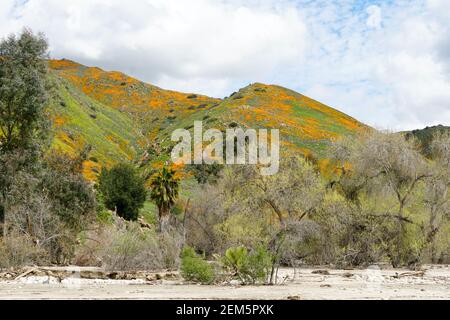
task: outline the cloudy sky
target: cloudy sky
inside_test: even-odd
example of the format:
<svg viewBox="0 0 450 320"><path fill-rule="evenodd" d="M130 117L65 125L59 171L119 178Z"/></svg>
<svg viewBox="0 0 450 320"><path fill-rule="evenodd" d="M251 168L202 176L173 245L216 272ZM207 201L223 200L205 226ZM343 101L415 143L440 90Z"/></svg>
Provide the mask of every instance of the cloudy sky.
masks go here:
<svg viewBox="0 0 450 320"><path fill-rule="evenodd" d="M45 33L51 44L51 55L55 58L67 58L92 66L98 66L108 70L118 70L164 88L222 97L250 83L261 82L280 85L293 89L345 112L366 123L379 128L396 130L417 128L438 124L450 125L450 0L442 0L247 0L1 0L0 13L0 37L19 31L25 26Z"/></svg>

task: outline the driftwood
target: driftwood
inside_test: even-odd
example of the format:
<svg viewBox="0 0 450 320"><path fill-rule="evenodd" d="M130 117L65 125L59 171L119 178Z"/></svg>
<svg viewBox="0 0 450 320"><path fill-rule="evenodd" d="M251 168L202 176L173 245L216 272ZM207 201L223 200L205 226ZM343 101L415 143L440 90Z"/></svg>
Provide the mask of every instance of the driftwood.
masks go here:
<svg viewBox="0 0 450 320"><path fill-rule="evenodd" d="M410 271L410 272L396 273L394 277L393 275L394 278L411 277L423 277L425 273L425 271Z"/></svg>
<svg viewBox="0 0 450 320"><path fill-rule="evenodd" d="M154 271L109 271L94 267L40 267L36 266L27 268L26 271L20 270L0 272L0 281L5 280L19 280L26 277L33 276L47 276L56 278L60 281L67 278L75 277L85 279L98 279L133 280L137 279L144 280L151 282L164 279L165 280L177 280L181 279L180 275L174 271L163 271L158 272Z"/></svg>
<svg viewBox="0 0 450 320"><path fill-rule="evenodd" d="M35 267L33 268L32 268L22 273L13 279L16 280L17 280L26 276L29 274L34 272L38 270L39 269Z"/></svg>

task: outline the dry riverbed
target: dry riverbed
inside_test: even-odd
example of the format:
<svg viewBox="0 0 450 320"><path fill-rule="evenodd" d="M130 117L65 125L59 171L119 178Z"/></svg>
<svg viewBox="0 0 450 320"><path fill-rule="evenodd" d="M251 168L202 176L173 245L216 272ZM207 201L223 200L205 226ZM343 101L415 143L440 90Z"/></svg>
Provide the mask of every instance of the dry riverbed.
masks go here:
<svg viewBox="0 0 450 320"><path fill-rule="evenodd" d="M207 286L184 283L177 273L172 272L158 273L109 273L97 268L58 267L40 268L28 268L14 272L0 272L0 299L294 299L298 300L305 299L443 299L450 300L450 266L436 265L432 266L424 266L420 272L401 269L381 269L375 266L362 270L339 270L320 268L284 269L280 271L280 281L284 283L274 286L241 286L234 283L221 285Z"/></svg>

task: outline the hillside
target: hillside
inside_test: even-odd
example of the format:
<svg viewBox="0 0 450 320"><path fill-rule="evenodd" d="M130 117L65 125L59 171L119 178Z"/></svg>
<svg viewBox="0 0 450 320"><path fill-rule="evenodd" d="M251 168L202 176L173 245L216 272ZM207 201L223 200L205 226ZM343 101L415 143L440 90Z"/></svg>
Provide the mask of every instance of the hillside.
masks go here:
<svg viewBox="0 0 450 320"><path fill-rule="evenodd" d="M318 154L329 144L331 140L343 135L353 134L357 130L361 129L363 125L354 119L336 110L298 93L282 87L273 85L266 85L257 83L248 86L231 95L218 108L223 114L222 118L229 122L234 121L245 127L259 128L263 127L280 129L282 140L288 149L304 152L312 151Z"/></svg>
<svg viewBox="0 0 450 320"><path fill-rule="evenodd" d="M283 150L298 153L313 153L319 156L332 140L344 135L351 135L366 126L345 114L298 93L279 86L256 83L243 88L223 100L192 93L182 93L164 89L145 83L119 72L109 72L93 67L87 67L69 60L51 60L49 64L55 87L51 106L56 132L55 147L70 152L75 152L86 144L92 145L91 158L86 164L86 175L93 180L101 165L107 165L125 159L140 159L146 162L165 159L174 143L170 141L171 132L178 128L192 129L194 120L203 120L206 128L212 127L224 130L228 127L240 126L246 128L276 128L280 129Z"/></svg>
<svg viewBox="0 0 450 320"><path fill-rule="evenodd" d="M407 139L413 137L419 141L421 149L422 154L426 156L430 156L430 145L434 135L438 133L450 132L450 127L441 125L435 126L427 127L423 129L418 129L407 132L404 133Z"/></svg>

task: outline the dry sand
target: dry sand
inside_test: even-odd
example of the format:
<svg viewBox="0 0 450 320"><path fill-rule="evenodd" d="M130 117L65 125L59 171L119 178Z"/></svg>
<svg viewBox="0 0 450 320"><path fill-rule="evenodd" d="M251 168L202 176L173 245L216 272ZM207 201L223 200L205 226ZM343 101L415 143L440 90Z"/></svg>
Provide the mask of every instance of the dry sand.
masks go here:
<svg viewBox="0 0 450 320"><path fill-rule="evenodd" d="M61 280L55 277L43 276L24 276L16 280L6 280L0 281L0 299L443 299L450 300L450 266L425 266L423 274L401 269L391 269L381 270L377 267L373 267L363 270L341 270L310 268L297 269L295 276L293 269L284 269L280 271L281 277L287 277L283 284L272 286L258 286L220 285L209 286L186 284L179 280L119 280L83 279L76 275Z"/></svg>

